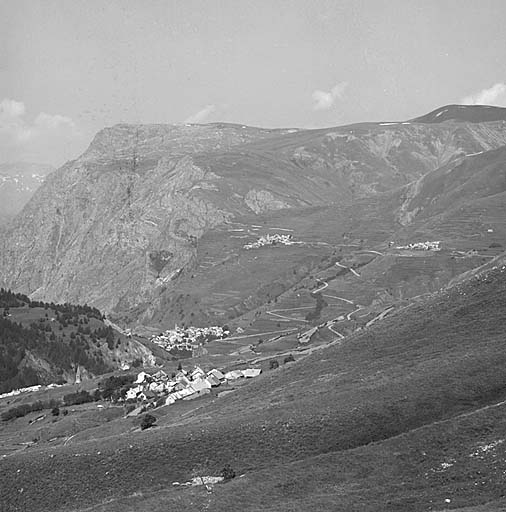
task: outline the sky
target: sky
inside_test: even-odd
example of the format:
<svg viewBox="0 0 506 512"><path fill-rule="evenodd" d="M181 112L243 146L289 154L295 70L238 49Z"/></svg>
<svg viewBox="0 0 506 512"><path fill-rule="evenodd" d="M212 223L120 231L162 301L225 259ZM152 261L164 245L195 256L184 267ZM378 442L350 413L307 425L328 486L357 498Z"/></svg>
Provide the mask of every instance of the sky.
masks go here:
<svg viewBox="0 0 506 512"><path fill-rule="evenodd" d="M99 129L119 123L201 123L223 121L266 127L326 127L365 121L406 120L450 103L482 103L506 106L506 2L502 0L84 0L0 0L0 162L24 160L59 165L83 152Z"/></svg>

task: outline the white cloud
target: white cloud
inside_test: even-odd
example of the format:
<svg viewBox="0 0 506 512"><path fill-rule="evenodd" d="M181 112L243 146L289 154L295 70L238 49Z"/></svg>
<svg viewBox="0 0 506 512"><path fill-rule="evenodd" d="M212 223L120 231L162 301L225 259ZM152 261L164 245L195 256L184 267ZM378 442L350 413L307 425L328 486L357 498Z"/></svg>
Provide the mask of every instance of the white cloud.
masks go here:
<svg viewBox="0 0 506 512"><path fill-rule="evenodd" d="M67 129L75 130L76 126L72 119L68 117L57 114L56 115L52 115L42 112L34 119L34 125L41 128L46 129L51 129L53 130L62 128Z"/></svg>
<svg viewBox="0 0 506 512"><path fill-rule="evenodd" d="M312 98L316 104L312 105L314 110L327 110L331 108L337 99L343 99L344 92L348 85L348 82L340 82L333 87L328 91L315 90L312 94Z"/></svg>
<svg viewBox="0 0 506 512"><path fill-rule="evenodd" d="M8 119L8 118L12 119L20 117L25 114L25 107L24 103L16 101L11 99L5 98L0 103L0 119Z"/></svg>
<svg viewBox="0 0 506 512"><path fill-rule="evenodd" d="M212 114L216 111L216 106L212 104L209 104L194 114L188 117L185 121L185 123L194 124L203 123Z"/></svg>
<svg viewBox="0 0 506 512"><path fill-rule="evenodd" d="M489 88L484 89L474 94L467 96L461 100L461 104L472 105L487 105L506 106L506 83L497 83Z"/></svg>
<svg viewBox="0 0 506 512"><path fill-rule="evenodd" d="M3 160L34 159L41 162L61 163L62 158L67 160L69 152L81 135L78 130L76 125L71 118L58 114L48 114L41 111L32 121L26 120L26 109L23 102L5 98L0 103L0 153Z"/></svg>

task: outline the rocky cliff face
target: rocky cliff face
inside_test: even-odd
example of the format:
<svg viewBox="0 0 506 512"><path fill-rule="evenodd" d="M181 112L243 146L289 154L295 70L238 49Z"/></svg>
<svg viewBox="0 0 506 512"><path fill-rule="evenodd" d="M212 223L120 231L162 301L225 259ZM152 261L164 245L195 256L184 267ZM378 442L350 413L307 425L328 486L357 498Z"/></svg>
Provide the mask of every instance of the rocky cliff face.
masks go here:
<svg viewBox="0 0 506 512"><path fill-rule="evenodd" d="M323 130L265 130L237 125L137 126L121 125L99 132L84 155L51 174L10 228L2 243L0 284L48 301L89 303L107 312L128 313L132 320L138 319L136 309L175 286L182 273L193 267L200 238L211 229L245 215L254 216L281 209L311 207L332 204L350 204L357 199L402 186L447 163L468 154L506 145L505 121L477 124L449 122L440 124L402 123L367 124Z"/></svg>

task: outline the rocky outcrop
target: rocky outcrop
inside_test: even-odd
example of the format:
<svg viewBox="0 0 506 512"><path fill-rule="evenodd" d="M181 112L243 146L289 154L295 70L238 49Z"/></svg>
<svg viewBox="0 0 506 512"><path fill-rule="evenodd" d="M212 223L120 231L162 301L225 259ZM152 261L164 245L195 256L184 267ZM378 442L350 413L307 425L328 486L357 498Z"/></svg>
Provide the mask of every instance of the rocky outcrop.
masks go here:
<svg viewBox="0 0 506 512"><path fill-rule="evenodd" d="M256 214L265 212L265 211L281 209L289 207L289 204L281 200L276 199L271 192L264 190L258 190L252 189L246 194L245 198L245 202L250 209Z"/></svg>

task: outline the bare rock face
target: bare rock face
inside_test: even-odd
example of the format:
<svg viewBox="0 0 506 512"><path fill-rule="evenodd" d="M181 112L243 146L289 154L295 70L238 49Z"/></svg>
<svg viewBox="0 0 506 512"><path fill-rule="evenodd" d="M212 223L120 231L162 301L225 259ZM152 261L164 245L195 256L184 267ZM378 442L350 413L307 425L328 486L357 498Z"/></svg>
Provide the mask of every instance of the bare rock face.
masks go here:
<svg viewBox="0 0 506 512"><path fill-rule="evenodd" d="M2 252L2 282L17 289L27 291L33 297L53 301L84 301L108 311L119 303L126 308L134 307L139 300L148 298L153 289L166 283L191 261L196 239L207 229L227 219L230 215L221 199L226 197L219 188L223 178L194 164L191 157L182 154L195 148L213 151L269 134L269 130L251 129L247 131L233 127L214 128L210 126L180 127L157 126L135 127L122 125L98 134L86 152L78 160L69 162L49 177L45 185L14 223Z"/></svg>
<svg viewBox="0 0 506 512"><path fill-rule="evenodd" d="M27 270L16 278L21 288L30 290L32 296L57 301L76 301L84 298L107 311L121 299L129 306L134 306L136 299L167 278L176 269L183 268L191 259L193 238L198 236L206 229L226 219L227 213L192 192L193 186L207 182L204 172L192 165L190 157L176 161L160 160L154 169L146 172L142 177L131 171L114 170L103 172L92 169L85 163L75 162L61 169L48 181L48 185L24 213L23 222L29 221L21 229L18 223L15 230L23 232L16 244L6 255L21 256L21 266ZM37 272L33 272L33 258L37 257Z"/></svg>
<svg viewBox="0 0 506 512"><path fill-rule="evenodd" d="M130 320L148 321L165 302L160 297L175 287L181 275L193 267L199 239L208 231L239 216L261 214L281 209L352 203L355 199L394 189L419 179L428 172L464 155L506 145L506 132L502 121L478 124L449 122L440 124L399 123L358 125L324 130L271 130L224 124L169 126L163 125L136 126L120 125L100 131L84 155L51 173L2 238L0 260L0 285L29 294L32 298L58 302L88 303L108 312L127 313ZM406 200L405 210L399 213L400 223L409 223L414 214L410 201L416 194L415 190Z"/></svg>
<svg viewBox="0 0 506 512"><path fill-rule="evenodd" d="M246 194L245 198L245 202L250 209L256 214L265 212L265 211L281 209L289 207L289 204L281 200L275 199L271 192L264 190L258 190L252 189Z"/></svg>

